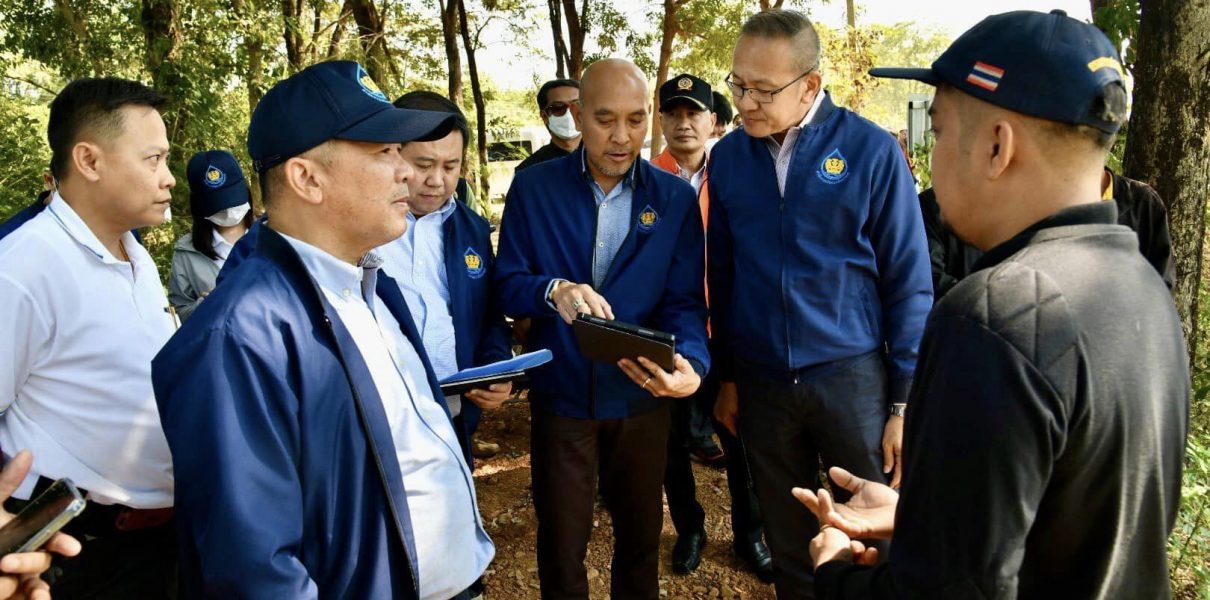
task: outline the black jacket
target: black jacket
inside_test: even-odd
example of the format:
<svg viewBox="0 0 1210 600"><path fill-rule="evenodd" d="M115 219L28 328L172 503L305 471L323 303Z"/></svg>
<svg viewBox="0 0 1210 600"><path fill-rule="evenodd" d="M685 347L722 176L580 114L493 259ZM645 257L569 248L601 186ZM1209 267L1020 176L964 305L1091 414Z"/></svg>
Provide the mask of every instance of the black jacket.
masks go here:
<svg viewBox="0 0 1210 600"><path fill-rule="evenodd" d="M1173 288L1175 280L1166 210L1161 199L1154 189L1146 184L1111 172L1113 195L1118 212L1117 223L1128 227L1137 233L1139 250L1144 257L1162 277L1169 290ZM961 241L943 222L933 188L922 191L919 197L929 247L934 287L934 302L938 302L959 281L974 271L974 264L983 253Z"/></svg>
<svg viewBox="0 0 1210 600"><path fill-rule="evenodd" d="M551 142L540 148L515 167L515 173L519 172L531 166L554 159L563 157L572 153Z"/></svg>
<svg viewBox="0 0 1210 600"><path fill-rule="evenodd" d="M904 477L888 564L872 569L836 562L826 563L817 570L816 591L819 598L1170 598L1165 544L1177 515L1191 385L1179 320L1167 289L1136 250L1136 236L1116 222L1115 205L1106 202L1078 206L1059 212L987 253L974 267L980 271L960 282L934 309L926 329L905 426Z"/></svg>

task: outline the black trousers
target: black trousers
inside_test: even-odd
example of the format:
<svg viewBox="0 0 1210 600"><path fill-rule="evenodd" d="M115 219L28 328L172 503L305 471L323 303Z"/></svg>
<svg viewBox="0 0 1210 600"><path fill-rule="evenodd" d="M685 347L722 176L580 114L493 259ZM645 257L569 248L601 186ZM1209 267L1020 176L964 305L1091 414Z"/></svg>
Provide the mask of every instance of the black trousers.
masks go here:
<svg viewBox="0 0 1210 600"><path fill-rule="evenodd" d="M695 481L690 454L693 443L692 412L696 406L700 412L708 406L712 416L714 402L717 398L719 385L714 375L708 375L696 393L689 398L673 401L664 487L673 524L679 536L704 528L705 512L695 496ZM744 451L741 441L711 417L710 421L718 435L725 453L727 481L731 499L731 519L733 542L737 546L754 543L762 539L762 521Z"/></svg>
<svg viewBox="0 0 1210 600"><path fill-rule="evenodd" d="M819 488L821 467L840 466L865 479L884 481L881 441L887 418L887 375L880 352L871 353L804 370L798 374L798 381L766 377L737 363L736 372L739 401L739 428L745 443L762 515L765 519L767 539L774 561L776 592L780 600L814 597L813 565L809 553L809 542L818 532L818 520L790 493L793 487ZM843 503L848 497L842 491L836 498ZM885 557L886 544L877 545Z"/></svg>
<svg viewBox="0 0 1210 600"><path fill-rule="evenodd" d="M90 502L82 514L67 525L63 530L81 542L83 550L74 558L52 555L52 568L42 577L50 583L52 596L57 600L87 599L92 600L170 600L178 597L178 542L174 520L162 525L134 531L119 531L112 528L112 518ZM17 513L27 503L11 498L4 506L10 512Z"/></svg>
<svg viewBox="0 0 1210 600"><path fill-rule="evenodd" d="M538 520L537 543L538 572L543 599L588 599L587 575L584 562L591 533L597 481L613 522L614 544L611 571L611 594L613 598L637 599L659 599L658 572L660 533L663 519L661 496L669 421L668 405L656 410L623 419L593 420L562 417L536 410L532 411L531 468L535 508Z"/></svg>

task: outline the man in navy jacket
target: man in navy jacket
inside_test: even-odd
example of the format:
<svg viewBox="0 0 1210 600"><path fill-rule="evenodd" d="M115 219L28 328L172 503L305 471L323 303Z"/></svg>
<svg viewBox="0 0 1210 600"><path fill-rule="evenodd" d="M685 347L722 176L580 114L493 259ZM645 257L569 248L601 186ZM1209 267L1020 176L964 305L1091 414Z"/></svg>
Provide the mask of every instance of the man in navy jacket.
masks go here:
<svg viewBox="0 0 1210 600"><path fill-rule="evenodd" d="M481 525L471 478L427 355L398 285L378 270L382 260L369 251L400 236L406 226L406 183L413 172L402 156L402 140L444 138L452 125L451 115L395 109L356 62L334 61L312 66L271 88L253 114L249 131L249 152L263 183L273 225L262 225L255 252L196 311L153 362L153 378L162 421L174 460L183 592L189 597L240 598L462 598L495 552Z"/></svg>
<svg viewBox="0 0 1210 600"><path fill-rule="evenodd" d="M583 139L582 147L567 157L538 164L518 174L509 192L502 223L497 275L506 314L534 319L528 346L551 349L555 360L533 371L531 383L533 491L538 522L538 570L544 598L588 598L588 583L583 562L591 530L596 478L613 518L615 539L611 591L618 598L658 598L659 535L662 524L661 494L670 419L668 399L692 395L709 366L705 326L703 233L700 213L692 188L675 176L655 168L638 156L649 126L650 98L644 75L631 63L618 58L594 62L581 79L581 102L573 108ZM678 353L675 372L667 373L650 361L594 364L580 354L571 322L580 311L675 334Z"/></svg>
<svg viewBox="0 0 1210 600"><path fill-rule="evenodd" d="M745 125L718 142L708 166L711 204L708 240L713 356L722 385L715 413L721 422L738 428L746 447L777 575L775 582L780 598L806 597L811 593L811 559L801 540L813 535L819 525L788 492L797 482L817 478L819 462L842 466L868 479L893 471L892 485L898 485L904 408L926 317L931 306L931 278L927 246L912 177L895 140L874 124L834 104L821 87L819 38L809 20L796 11L772 10L756 14L744 24L727 81Z"/></svg>

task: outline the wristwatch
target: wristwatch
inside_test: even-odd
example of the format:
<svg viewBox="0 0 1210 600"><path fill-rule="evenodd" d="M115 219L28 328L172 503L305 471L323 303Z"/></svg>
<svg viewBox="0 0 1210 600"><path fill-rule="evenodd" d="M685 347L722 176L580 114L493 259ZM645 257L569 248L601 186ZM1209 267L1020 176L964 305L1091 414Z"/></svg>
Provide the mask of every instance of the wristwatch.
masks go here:
<svg viewBox="0 0 1210 600"><path fill-rule="evenodd" d="M904 417L907 404L905 403L892 403L889 410L890 415L900 417Z"/></svg>

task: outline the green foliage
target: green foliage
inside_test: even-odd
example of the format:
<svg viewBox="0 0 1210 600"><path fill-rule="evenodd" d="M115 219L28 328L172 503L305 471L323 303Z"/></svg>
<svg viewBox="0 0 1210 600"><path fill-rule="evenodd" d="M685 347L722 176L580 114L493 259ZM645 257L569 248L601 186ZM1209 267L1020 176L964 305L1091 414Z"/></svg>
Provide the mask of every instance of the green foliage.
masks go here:
<svg viewBox="0 0 1210 600"><path fill-rule="evenodd" d="M1136 55L1135 45L1132 41L1137 38L1140 15L1140 5L1139 0L1110 0L1100 7L1096 9L1093 15L1093 23L1105 33L1119 50L1123 65L1128 71L1133 71Z"/></svg>
<svg viewBox="0 0 1210 600"><path fill-rule="evenodd" d="M912 148L910 152L914 175L916 176L918 189L922 191L932 186L931 161L931 156L935 143L935 139L931 133L926 133L923 142Z"/></svg>

